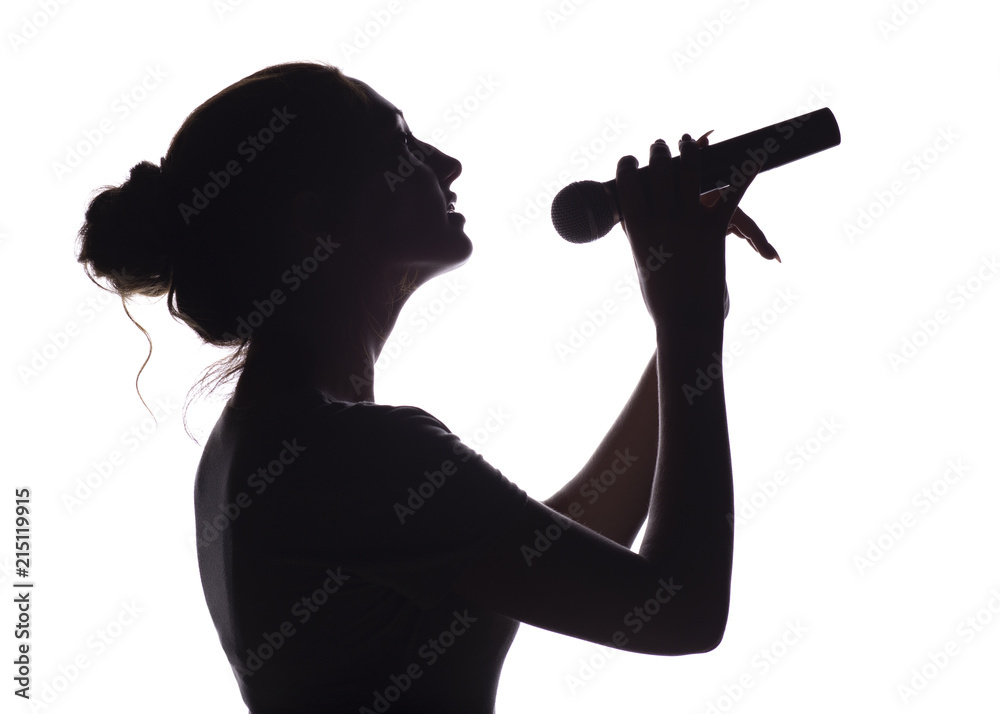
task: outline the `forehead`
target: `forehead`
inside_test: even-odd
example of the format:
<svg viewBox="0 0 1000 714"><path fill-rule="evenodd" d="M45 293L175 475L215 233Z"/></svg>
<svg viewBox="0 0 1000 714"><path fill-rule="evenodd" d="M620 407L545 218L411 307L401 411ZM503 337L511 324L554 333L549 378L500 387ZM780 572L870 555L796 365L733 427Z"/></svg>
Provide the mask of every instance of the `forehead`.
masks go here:
<svg viewBox="0 0 1000 714"><path fill-rule="evenodd" d="M384 115L391 128L391 131L402 130L407 130L408 126L403 115L403 112L364 82L353 78L354 82L361 86L369 97L376 114L380 115Z"/></svg>

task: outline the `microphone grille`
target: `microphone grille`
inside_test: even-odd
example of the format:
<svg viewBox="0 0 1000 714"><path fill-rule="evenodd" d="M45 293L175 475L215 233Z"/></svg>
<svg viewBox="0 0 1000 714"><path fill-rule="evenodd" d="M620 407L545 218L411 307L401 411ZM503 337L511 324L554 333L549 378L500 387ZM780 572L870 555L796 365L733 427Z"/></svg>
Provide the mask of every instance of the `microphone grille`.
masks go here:
<svg viewBox="0 0 1000 714"><path fill-rule="evenodd" d="M610 200L602 184L590 180L572 183L563 188L554 198L551 207L551 220L558 234L566 240L575 243L584 243L592 241L607 234L614 225L614 210Z"/></svg>

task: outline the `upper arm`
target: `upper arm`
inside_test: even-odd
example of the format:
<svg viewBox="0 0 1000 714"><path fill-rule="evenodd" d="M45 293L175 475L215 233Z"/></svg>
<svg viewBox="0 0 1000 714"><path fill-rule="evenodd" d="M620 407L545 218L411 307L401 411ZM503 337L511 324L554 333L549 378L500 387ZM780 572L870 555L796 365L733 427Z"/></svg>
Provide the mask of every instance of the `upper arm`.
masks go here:
<svg viewBox="0 0 1000 714"><path fill-rule="evenodd" d="M319 479L297 479L296 524L303 543L316 543L317 552L375 583L391 587L424 607L449 591L505 616L537 627L629 651L673 655L707 651L719 644L728 611L728 587L710 587L656 559L658 565L527 496L432 416L414 407L371 407L361 409L357 425L324 449L310 451ZM324 476L334 463L336 478Z"/></svg>
<svg viewBox="0 0 1000 714"><path fill-rule="evenodd" d="M465 569L451 585L452 592L506 616L541 628L628 651L665 655L687 654L712 650L722 638L728 608L728 596L711 601L695 586L676 573L658 571L643 557L558 513L529 497L516 520L482 556Z"/></svg>

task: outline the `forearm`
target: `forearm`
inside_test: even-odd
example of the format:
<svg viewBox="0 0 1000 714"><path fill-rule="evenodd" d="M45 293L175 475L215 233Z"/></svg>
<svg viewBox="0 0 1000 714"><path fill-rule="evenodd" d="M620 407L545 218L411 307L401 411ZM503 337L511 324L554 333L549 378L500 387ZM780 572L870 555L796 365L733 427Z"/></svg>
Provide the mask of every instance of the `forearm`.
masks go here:
<svg viewBox="0 0 1000 714"><path fill-rule="evenodd" d="M733 547L733 481L722 375L705 390L685 394L684 385L693 387L698 369L705 370L717 361L714 355L721 353L722 331L721 320L719 327L688 333L673 339L658 330L657 366L659 386L659 450L650 500L649 518L640 553L667 574L677 573L677 580L708 617L721 617L723 626L728 609Z"/></svg>
<svg viewBox="0 0 1000 714"><path fill-rule="evenodd" d="M631 547L647 515L658 449L658 413L657 362L655 351L626 404L590 458L579 473L544 503L555 510L626 547Z"/></svg>

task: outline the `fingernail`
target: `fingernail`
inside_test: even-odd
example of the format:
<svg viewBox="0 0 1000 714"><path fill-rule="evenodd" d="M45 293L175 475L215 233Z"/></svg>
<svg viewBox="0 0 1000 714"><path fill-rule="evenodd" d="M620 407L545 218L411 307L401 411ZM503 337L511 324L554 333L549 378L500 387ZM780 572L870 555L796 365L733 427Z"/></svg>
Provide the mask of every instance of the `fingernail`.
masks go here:
<svg viewBox="0 0 1000 714"><path fill-rule="evenodd" d="M656 142L653 143L660 144L665 144L666 142L661 138L654 141Z"/></svg>
<svg viewBox="0 0 1000 714"><path fill-rule="evenodd" d="M682 135L681 139L684 141L691 141L692 139L690 135L686 133Z"/></svg>
<svg viewBox="0 0 1000 714"><path fill-rule="evenodd" d="M710 134L714 132L714 128L713 130L710 130L703 135L699 138L699 142L707 138Z"/></svg>

